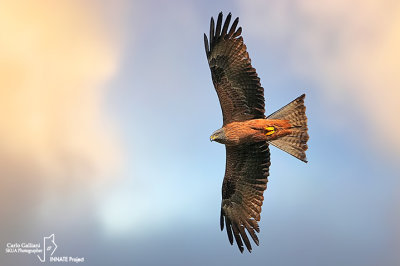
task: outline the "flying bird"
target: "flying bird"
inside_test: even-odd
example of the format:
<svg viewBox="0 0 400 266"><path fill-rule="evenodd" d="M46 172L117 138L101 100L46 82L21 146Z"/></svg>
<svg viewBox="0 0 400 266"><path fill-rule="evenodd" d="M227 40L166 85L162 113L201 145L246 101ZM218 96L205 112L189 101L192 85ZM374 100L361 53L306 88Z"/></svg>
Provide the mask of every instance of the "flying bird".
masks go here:
<svg viewBox="0 0 400 266"><path fill-rule="evenodd" d="M209 39L204 33L204 40L206 55L211 72L212 80L220 102L223 116L223 126L211 135L210 139L226 146L226 165L225 174L222 186L222 198L220 220L221 231L226 227L228 238L232 246L234 239L241 253L244 249L243 242L250 253L252 249L247 232L251 237L256 245L260 245L258 237L261 208L264 199L263 193L267 186L270 163L270 156L269 143L307 163L306 155L308 136L307 120L304 103L305 93L269 116L265 117L265 106L264 91L256 71L253 67L241 35L242 27L237 27L240 18L236 18L230 27L231 13L226 17L224 24L222 11L218 17L216 24L211 17Z"/></svg>

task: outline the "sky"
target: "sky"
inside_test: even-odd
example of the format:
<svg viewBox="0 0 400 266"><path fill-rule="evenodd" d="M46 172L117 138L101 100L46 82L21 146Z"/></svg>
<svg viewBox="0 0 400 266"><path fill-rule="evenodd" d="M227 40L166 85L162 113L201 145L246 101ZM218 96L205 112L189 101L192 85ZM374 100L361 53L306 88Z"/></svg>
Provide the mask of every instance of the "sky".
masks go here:
<svg viewBox="0 0 400 266"><path fill-rule="evenodd" d="M400 4L396 1L303 1L299 0L173 1L108 0L6 1L0 3L0 225L0 265L43 265L34 254L6 254L7 243L38 243L53 233L58 247L53 256L85 257L84 265L239 265L245 264L296 265L400 265L400 229L399 165L400 151L400 105L396 102L400 95ZM266 114L270 114L305 92L310 139L306 165L272 146L270 175L260 222L260 246L253 247L253 253L240 253L236 247L229 244L226 233L219 230L221 190L225 164L225 148L209 141L210 134L222 125L222 115L204 52L203 33L208 33L211 15L216 17L220 11L239 18L245 44L265 90Z"/></svg>

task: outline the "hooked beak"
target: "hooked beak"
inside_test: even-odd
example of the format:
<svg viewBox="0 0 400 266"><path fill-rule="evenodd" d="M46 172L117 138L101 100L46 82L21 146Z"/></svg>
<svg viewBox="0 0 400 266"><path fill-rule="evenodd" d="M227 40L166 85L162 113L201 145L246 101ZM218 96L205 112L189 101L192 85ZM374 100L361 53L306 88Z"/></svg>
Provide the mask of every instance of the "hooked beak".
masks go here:
<svg viewBox="0 0 400 266"><path fill-rule="evenodd" d="M211 142L215 140L215 136L213 135L214 136L210 136L210 140Z"/></svg>

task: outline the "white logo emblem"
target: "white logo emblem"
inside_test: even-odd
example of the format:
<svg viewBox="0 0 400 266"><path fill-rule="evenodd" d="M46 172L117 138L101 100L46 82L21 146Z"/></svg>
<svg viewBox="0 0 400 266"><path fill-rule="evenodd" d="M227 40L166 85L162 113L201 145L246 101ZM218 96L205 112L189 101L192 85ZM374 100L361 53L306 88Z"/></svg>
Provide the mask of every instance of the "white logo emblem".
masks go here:
<svg viewBox="0 0 400 266"><path fill-rule="evenodd" d="M55 241L55 234L51 234L51 235L47 237L43 237L43 247L39 240L39 242L31 243L33 242L8 243L6 244L5 253L8 254L26 254L30 255L35 254L41 262L71 262L78 263L86 261L84 257L62 256L53 256L58 247Z"/></svg>
<svg viewBox="0 0 400 266"><path fill-rule="evenodd" d="M41 262L45 262L46 260L46 254L48 254L49 254L49 252L51 257L57 248L57 246L54 240L55 239L55 235L53 234L48 237L44 237L43 240L43 260L38 254L37 256Z"/></svg>

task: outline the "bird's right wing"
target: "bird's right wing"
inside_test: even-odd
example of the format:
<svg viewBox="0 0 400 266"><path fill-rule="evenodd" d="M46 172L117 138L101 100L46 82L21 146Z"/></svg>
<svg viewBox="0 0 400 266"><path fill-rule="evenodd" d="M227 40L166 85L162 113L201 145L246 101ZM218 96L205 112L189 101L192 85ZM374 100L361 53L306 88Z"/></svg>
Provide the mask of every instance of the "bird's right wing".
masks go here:
<svg viewBox="0 0 400 266"><path fill-rule="evenodd" d="M270 154L267 142L256 142L258 143L247 144L236 146L226 146L226 169L222 189L222 194L221 215L220 222L221 230L223 230L225 224L230 243L233 244L234 237L241 252L243 252L243 241L249 251L251 251L251 245L245 230L249 233L253 240L258 245L259 241L255 232L259 232L258 222L260 219L261 207L263 203L263 193L267 186L270 162Z"/></svg>

